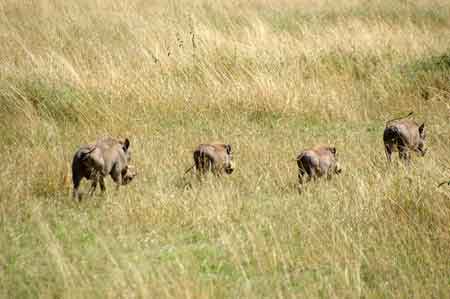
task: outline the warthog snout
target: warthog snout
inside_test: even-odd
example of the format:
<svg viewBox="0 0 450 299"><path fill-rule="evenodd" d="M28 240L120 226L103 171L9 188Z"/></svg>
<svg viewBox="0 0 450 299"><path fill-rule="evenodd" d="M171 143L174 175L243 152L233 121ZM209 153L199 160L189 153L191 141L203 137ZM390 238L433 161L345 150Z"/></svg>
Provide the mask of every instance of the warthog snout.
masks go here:
<svg viewBox="0 0 450 299"><path fill-rule="evenodd" d="M224 172L225 170L226 174L230 174L233 173L234 169L235 169L235 165L234 162L231 161L224 169Z"/></svg>
<svg viewBox="0 0 450 299"><path fill-rule="evenodd" d="M126 185L130 183L137 175L137 173L135 167L129 164L125 172L123 173L122 174L123 179L122 180L122 185Z"/></svg>
<svg viewBox="0 0 450 299"><path fill-rule="evenodd" d="M421 155L422 157L425 156L426 152L427 154L428 148L425 149L421 151Z"/></svg>
<svg viewBox="0 0 450 299"><path fill-rule="evenodd" d="M338 174L340 174L342 171L342 167L341 169L340 165L336 165L335 173Z"/></svg>

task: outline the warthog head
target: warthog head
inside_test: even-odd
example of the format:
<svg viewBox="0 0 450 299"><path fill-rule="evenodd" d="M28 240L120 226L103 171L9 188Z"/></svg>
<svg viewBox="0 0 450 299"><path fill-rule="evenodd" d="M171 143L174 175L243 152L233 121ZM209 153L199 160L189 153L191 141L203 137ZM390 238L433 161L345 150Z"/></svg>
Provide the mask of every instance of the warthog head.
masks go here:
<svg viewBox="0 0 450 299"><path fill-rule="evenodd" d="M334 166L334 170L333 168L334 173L339 174L342 172L342 169L339 162L337 161L337 157L336 152L337 152L335 147L330 147L329 149L332 154L333 154L335 163Z"/></svg>
<svg viewBox="0 0 450 299"><path fill-rule="evenodd" d="M425 123L423 123L418 129L419 133L418 150L423 157L426 154L427 150L425 147L426 136Z"/></svg>
<svg viewBox="0 0 450 299"><path fill-rule="evenodd" d="M136 168L132 165L128 165L122 172L122 185L126 185L132 181L137 175L137 173Z"/></svg>
<svg viewBox="0 0 450 299"><path fill-rule="evenodd" d="M234 161L233 160L233 156L231 146L230 144L226 144L225 147L226 153L224 161L224 169L225 173L230 174L234 171L235 167Z"/></svg>

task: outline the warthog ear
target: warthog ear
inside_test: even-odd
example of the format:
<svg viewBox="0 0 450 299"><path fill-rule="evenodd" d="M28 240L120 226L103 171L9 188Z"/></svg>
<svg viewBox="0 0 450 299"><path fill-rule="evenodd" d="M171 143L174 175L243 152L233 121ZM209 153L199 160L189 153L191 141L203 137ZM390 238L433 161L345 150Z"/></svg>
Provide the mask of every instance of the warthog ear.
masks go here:
<svg viewBox="0 0 450 299"><path fill-rule="evenodd" d="M231 154L232 148L231 150L231 145L230 144L226 144L225 147L227 154Z"/></svg>
<svg viewBox="0 0 450 299"><path fill-rule="evenodd" d="M335 155L336 153L336 148L334 147L330 147L330 149L331 153Z"/></svg>
<svg viewBox="0 0 450 299"><path fill-rule="evenodd" d="M419 128L419 132L421 135L424 131L425 127L425 123L423 123Z"/></svg>
<svg viewBox="0 0 450 299"><path fill-rule="evenodd" d="M128 149L130 145L130 142L128 138L126 138L123 144L123 150L126 152Z"/></svg>

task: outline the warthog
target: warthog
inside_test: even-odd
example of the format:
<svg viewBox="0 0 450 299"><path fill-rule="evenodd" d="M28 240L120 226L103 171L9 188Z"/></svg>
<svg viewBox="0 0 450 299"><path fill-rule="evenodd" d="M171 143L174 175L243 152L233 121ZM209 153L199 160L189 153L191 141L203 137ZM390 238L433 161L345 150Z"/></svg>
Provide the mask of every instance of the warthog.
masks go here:
<svg viewBox="0 0 450 299"><path fill-rule="evenodd" d="M88 194L93 195L99 181L101 192L105 191L104 177L110 175L117 185L117 189L121 185L125 185L132 181L136 174L134 167L128 164L131 158L130 148L129 150L130 142L128 138L123 141L108 137L99 140L94 144L90 144L82 146L75 153L72 164L73 197L76 199L81 199L78 189L83 178L93 181Z"/></svg>
<svg viewBox="0 0 450 299"><path fill-rule="evenodd" d="M185 173L189 172L194 166L198 176L206 174L209 171L218 176L222 175L223 173L230 174L234 171L234 165L232 152L231 145L227 144L219 143L215 143L211 144L201 144L194 150L193 155L194 165L188 169Z"/></svg>
<svg viewBox="0 0 450 299"><path fill-rule="evenodd" d="M410 151L414 151L422 156L424 156L426 152L425 145L426 132L425 131L425 124L418 125L415 121L401 118L399 119L395 119L387 122L384 131L383 138L386 156L389 162L391 162L391 156L394 150L398 150L400 159L409 162L410 160ZM412 115L412 112L408 114L408 116Z"/></svg>
<svg viewBox="0 0 450 299"><path fill-rule="evenodd" d="M329 178L334 174L338 174L342 171L337 161L336 156L336 148L334 147L320 145L309 149L304 150L300 153L296 159L299 170L298 178L301 185L304 181L304 177L307 173L308 176L307 181L321 177L325 175Z"/></svg>

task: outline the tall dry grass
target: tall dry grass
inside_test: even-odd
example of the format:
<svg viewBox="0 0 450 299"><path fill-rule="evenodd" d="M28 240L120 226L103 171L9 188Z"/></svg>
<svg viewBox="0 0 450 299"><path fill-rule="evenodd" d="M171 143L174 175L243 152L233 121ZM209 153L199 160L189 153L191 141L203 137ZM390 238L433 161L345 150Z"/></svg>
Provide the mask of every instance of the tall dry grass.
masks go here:
<svg viewBox="0 0 450 299"><path fill-rule="evenodd" d="M58 297L81 298L98 297L187 298L256 297L440 298L449 297L450 257L450 188L436 184L450 177L449 151L450 67L450 2L443 0L428 1L239 1L101 1L5 0L0 3L0 145L1 154L0 207L0 297ZM107 194L77 203L70 199L70 161L77 146L104 134L131 137L134 163L140 171L135 182L115 193L109 180ZM410 168L397 163L388 168L384 155L381 137L385 120L414 110L416 119L427 123L429 152L425 158L415 158ZM191 164L191 150L199 143L223 139L233 145L238 169L233 175L218 180L211 178L201 184L181 174ZM345 172L332 180L308 184L300 195L297 190L295 156L301 149L319 143L335 144Z"/></svg>

